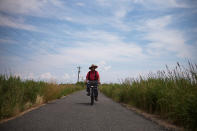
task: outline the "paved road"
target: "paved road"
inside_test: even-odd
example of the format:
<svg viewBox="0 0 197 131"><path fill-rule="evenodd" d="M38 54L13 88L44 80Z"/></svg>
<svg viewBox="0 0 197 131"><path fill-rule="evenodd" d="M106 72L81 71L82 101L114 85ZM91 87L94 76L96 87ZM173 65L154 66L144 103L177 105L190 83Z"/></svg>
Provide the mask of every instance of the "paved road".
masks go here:
<svg viewBox="0 0 197 131"><path fill-rule="evenodd" d="M90 98L85 95L85 91L79 91L68 96L62 99L60 99L41 107L15 119L2 124L0 124L0 131L155 131L164 130L163 128L135 113L123 107L119 104L114 102L108 98L101 94L99 94L99 100L96 104L92 106L89 104Z"/></svg>

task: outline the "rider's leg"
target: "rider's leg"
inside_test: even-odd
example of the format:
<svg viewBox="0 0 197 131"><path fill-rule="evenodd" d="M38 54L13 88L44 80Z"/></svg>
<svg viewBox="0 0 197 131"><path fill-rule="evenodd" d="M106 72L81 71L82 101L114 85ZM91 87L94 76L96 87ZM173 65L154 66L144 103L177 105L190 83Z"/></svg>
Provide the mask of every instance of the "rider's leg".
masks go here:
<svg viewBox="0 0 197 131"><path fill-rule="evenodd" d="M95 100L98 100L98 87L94 89L95 96Z"/></svg>
<svg viewBox="0 0 197 131"><path fill-rule="evenodd" d="M88 84L87 83L87 88L86 89L88 97L90 94L90 88Z"/></svg>

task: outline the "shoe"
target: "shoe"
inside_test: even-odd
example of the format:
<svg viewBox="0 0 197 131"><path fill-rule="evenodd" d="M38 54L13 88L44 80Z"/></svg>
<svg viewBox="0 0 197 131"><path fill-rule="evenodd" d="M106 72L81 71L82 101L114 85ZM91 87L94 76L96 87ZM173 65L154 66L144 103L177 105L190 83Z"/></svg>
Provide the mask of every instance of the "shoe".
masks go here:
<svg viewBox="0 0 197 131"><path fill-rule="evenodd" d="M90 92L89 93L88 91L87 96L90 96Z"/></svg>
<svg viewBox="0 0 197 131"><path fill-rule="evenodd" d="M95 101L98 101L98 97L95 97Z"/></svg>

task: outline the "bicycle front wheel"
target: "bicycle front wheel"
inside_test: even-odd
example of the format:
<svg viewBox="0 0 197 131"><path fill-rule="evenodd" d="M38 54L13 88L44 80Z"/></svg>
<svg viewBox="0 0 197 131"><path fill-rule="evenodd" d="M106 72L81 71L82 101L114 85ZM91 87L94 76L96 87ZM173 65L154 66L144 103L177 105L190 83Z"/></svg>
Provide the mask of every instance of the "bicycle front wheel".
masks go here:
<svg viewBox="0 0 197 131"><path fill-rule="evenodd" d="M95 104L94 103L94 96L91 96L91 105Z"/></svg>

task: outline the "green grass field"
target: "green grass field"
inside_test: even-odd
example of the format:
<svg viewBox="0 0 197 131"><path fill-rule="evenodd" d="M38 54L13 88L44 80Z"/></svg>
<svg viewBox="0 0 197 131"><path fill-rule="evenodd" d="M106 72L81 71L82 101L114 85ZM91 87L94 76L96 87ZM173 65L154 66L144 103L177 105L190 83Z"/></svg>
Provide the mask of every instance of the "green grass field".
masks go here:
<svg viewBox="0 0 197 131"><path fill-rule="evenodd" d="M159 115L163 118L173 123L184 127L188 129L197 130L197 65L189 63L187 68L180 66L178 62L175 69L171 70L166 66L166 71L159 71L156 73L151 73L147 76L143 77L141 76L135 79L127 79L120 84L104 84L100 87L101 91L107 96L110 97L116 101L132 105L147 112Z"/></svg>
<svg viewBox="0 0 197 131"><path fill-rule="evenodd" d="M8 76L4 75L0 75L0 120L14 116L23 111L40 104L45 103L52 100L61 98L61 97L71 93L79 90L84 89L84 86L77 84L62 84L58 85L58 84L42 82L43 81L36 82L32 80L22 80L18 77Z"/></svg>

